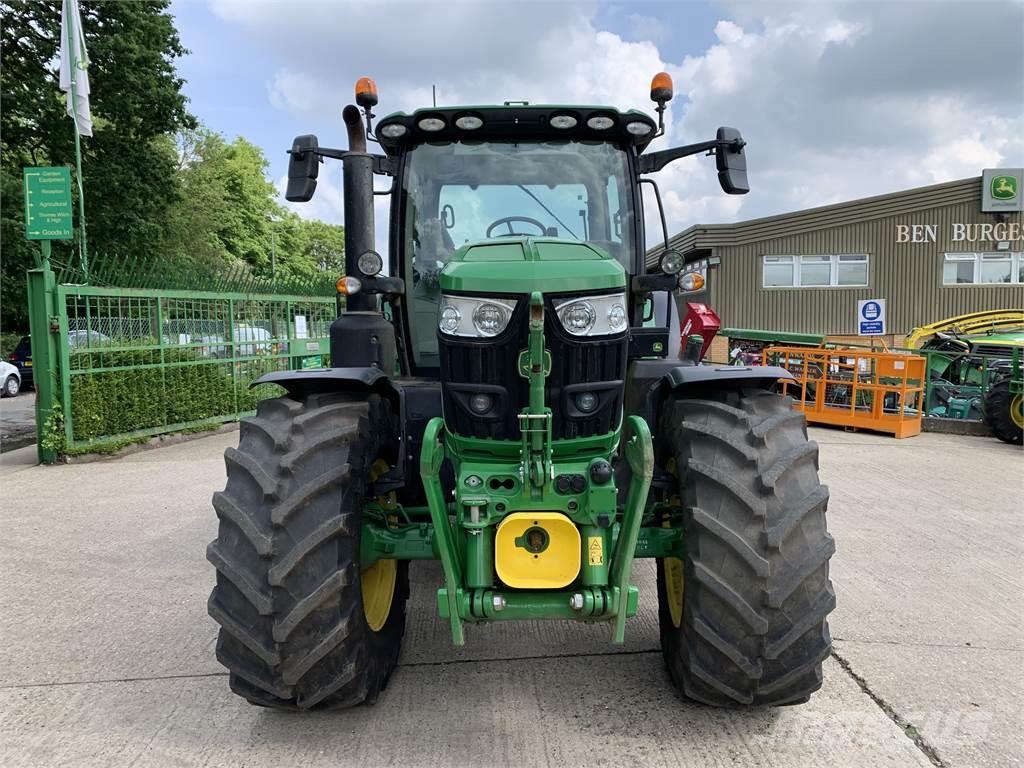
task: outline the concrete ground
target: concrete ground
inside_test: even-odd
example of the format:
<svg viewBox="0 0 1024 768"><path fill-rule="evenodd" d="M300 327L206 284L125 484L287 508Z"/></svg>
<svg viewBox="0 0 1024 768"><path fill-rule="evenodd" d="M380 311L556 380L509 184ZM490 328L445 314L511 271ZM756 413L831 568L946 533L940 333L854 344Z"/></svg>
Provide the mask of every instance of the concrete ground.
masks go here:
<svg viewBox="0 0 1024 768"><path fill-rule="evenodd" d="M607 627L552 622L471 627L467 647L453 650L431 594L441 576L434 564L416 564L407 635L399 668L377 705L338 713L294 715L252 707L229 692L225 672L214 659L215 626L204 608L214 575L203 554L217 527L208 499L223 483L222 450L238 438L228 433L109 461L48 468L32 466L33 447L0 457L2 605L0 620L0 764L7 766L376 766L380 765L735 766L1019 766L1024 744L1021 590L1023 452L992 439L926 434L908 440L812 429L821 447L821 472L831 488L830 527L839 546L832 565L839 606L831 619L836 653L825 664L825 687L805 706L777 710L719 711L680 701L669 686L660 657L652 566L641 561L634 574L642 589L641 613L627 624L627 645L610 647Z"/></svg>
<svg viewBox="0 0 1024 768"><path fill-rule="evenodd" d="M6 450L12 447L21 447L29 442L34 442L35 428L35 390L23 390L15 397L11 398L5 397L0 399L0 447Z"/></svg>

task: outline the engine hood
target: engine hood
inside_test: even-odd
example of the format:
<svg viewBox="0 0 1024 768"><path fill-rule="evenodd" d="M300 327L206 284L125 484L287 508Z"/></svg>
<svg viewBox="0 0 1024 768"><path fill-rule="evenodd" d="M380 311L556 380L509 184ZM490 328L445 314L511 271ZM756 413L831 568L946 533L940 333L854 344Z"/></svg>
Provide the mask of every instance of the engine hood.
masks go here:
<svg viewBox="0 0 1024 768"><path fill-rule="evenodd" d="M495 239L468 244L455 253L441 272L440 283L442 290L491 293L525 293L539 290L548 293L563 293L626 288L626 273L620 263L604 251L588 243L555 238L516 237Z"/></svg>

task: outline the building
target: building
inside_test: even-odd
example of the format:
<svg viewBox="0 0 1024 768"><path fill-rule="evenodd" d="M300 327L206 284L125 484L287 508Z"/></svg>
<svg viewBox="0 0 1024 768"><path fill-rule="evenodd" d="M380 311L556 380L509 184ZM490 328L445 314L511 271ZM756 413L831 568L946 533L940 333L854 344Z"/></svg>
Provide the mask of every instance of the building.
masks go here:
<svg viewBox="0 0 1024 768"><path fill-rule="evenodd" d="M913 328L945 318L988 309L1024 308L1024 217L1021 210L1024 171L1012 169L987 172L982 176L737 223L693 226L671 238L670 246L684 254L689 270L699 270L707 276L703 291L679 296L679 302L703 301L720 315L723 328L826 335L858 341L858 301L884 298L887 323L883 340L896 347ZM729 356L725 340L713 344L710 359L723 362ZM990 209L993 190L997 195L996 211Z"/></svg>

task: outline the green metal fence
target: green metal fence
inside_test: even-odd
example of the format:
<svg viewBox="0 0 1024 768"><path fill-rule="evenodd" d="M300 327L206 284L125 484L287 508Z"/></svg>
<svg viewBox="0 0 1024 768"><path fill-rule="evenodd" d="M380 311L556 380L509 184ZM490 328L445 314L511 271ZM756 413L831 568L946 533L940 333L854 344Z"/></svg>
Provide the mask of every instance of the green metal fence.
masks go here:
<svg viewBox="0 0 1024 768"><path fill-rule="evenodd" d="M319 367L329 364L329 327L336 314L335 297L107 287L48 283L45 273L34 280L30 271L30 304L36 307L31 325L39 410L40 460L52 460L55 454L81 451L145 436L194 429L235 420L254 411L256 400L281 391L273 385L249 388L254 380L268 371Z"/></svg>

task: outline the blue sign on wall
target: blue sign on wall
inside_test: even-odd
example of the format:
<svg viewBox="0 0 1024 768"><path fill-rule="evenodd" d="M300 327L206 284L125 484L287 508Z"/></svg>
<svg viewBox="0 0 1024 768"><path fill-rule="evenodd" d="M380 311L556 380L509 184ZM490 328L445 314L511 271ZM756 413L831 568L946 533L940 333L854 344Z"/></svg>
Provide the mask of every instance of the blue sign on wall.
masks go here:
<svg viewBox="0 0 1024 768"><path fill-rule="evenodd" d="M884 299L858 300L857 314L858 336L877 336L886 334L886 308Z"/></svg>

